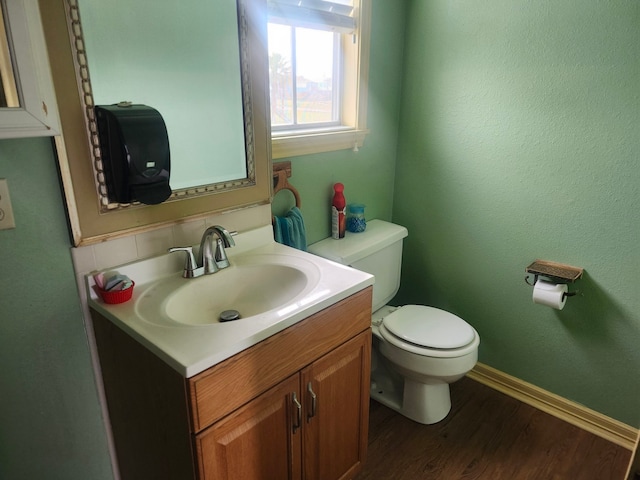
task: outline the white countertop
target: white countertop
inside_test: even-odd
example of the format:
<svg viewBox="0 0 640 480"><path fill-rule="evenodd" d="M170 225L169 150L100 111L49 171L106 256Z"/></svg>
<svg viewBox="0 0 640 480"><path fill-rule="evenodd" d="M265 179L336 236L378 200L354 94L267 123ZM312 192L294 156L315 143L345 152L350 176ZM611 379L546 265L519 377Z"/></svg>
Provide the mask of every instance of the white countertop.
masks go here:
<svg viewBox="0 0 640 480"><path fill-rule="evenodd" d="M286 305L246 319L205 325L186 325L163 318L150 322L138 313L137 300L147 291L159 283L181 286L186 282L196 282L205 277L185 280L181 276L185 256L178 254L168 254L113 268L107 271L128 275L135 283L132 300L116 305L105 304L94 290L94 281L91 275L86 276L86 285L90 306L124 330L181 374L189 378L284 329L373 284L374 276L333 262L274 242L271 225L250 231L238 234L235 238L236 246L227 250L227 254L233 267L234 257L260 255L277 255L280 260L309 264L313 263L319 275L318 281L303 290Z"/></svg>

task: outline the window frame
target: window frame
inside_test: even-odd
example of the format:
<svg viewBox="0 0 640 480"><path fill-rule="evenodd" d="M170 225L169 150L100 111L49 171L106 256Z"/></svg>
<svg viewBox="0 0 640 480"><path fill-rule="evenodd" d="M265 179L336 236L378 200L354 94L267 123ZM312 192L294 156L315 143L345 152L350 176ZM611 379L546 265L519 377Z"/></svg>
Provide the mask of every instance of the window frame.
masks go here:
<svg viewBox="0 0 640 480"><path fill-rule="evenodd" d="M368 131L366 122L367 108L371 21L372 0L354 0L354 6L357 10L358 20L357 41L353 42L350 35L343 34L341 43L343 62L341 68L343 73L340 112L341 125L316 128L297 127L285 130L279 129L271 132L273 159L350 149L357 150L363 146Z"/></svg>

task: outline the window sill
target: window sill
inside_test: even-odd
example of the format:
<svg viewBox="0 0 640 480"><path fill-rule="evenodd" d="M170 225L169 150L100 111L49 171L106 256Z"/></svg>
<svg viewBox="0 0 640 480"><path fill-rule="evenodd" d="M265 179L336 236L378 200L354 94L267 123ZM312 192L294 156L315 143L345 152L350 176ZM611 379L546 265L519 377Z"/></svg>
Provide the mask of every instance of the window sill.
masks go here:
<svg viewBox="0 0 640 480"><path fill-rule="evenodd" d="M277 159L310 154L350 149L356 149L362 147L366 136L369 132L367 129L361 130L350 128L348 129L315 131L305 132L285 132L272 135L272 158Z"/></svg>

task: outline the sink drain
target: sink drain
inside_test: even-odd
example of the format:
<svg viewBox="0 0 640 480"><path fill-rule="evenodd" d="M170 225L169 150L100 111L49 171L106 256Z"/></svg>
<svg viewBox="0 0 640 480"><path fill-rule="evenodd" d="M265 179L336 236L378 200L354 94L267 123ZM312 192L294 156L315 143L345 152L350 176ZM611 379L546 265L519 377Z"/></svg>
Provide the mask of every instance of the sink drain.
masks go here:
<svg viewBox="0 0 640 480"><path fill-rule="evenodd" d="M226 310L222 312L221 311L219 318L221 322L224 322L236 320L241 318L240 313L236 310Z"/></svg>

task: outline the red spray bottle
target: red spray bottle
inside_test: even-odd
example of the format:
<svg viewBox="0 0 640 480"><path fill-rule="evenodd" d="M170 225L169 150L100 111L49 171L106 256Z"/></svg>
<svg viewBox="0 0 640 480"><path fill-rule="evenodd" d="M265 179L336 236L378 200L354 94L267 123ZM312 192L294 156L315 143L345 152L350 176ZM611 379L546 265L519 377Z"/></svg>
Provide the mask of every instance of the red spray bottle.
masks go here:
<svg viewBox="0 0 640 480"><path fill-rule="evenodd" d="M344 185L341 183L335 183L333 187L334 189L334 194L332 202L332 238L337 239L344 238L346 227L346 200L343 193L344 189Z"/></svg>

